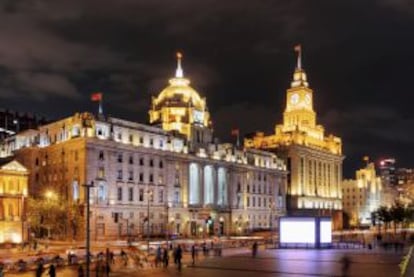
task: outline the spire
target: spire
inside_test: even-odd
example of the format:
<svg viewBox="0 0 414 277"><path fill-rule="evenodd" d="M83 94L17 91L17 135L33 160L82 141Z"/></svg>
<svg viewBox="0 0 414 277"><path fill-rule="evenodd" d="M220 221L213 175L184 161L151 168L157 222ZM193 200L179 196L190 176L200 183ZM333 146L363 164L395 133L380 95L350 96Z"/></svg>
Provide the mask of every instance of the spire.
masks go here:
<svg viewBox="0 0 414 277"><path fill-rule="evenodd" d="M299 45L294 46L294 51L297 52L297 62L293 77L293 81L291 83L291 87L297 87L301 86L308 87L309 85L307 81L306 73L302 67L302 49L301 44L297 44Z"/></svg>
<svg viewBox="0 0 414 277"><path fill-rule="evenodd" d="M299 53L298 54L297 59L297 69L302 69L302 51L301 44L299 44L294 47L295 52Z"/></svg>
<svg viewBox="0 0 414 277"><path fill-rule="evenodd" d="M181 66L182 54L183 53L178 52L176 53L177 61L177 67L175 77L178 78L183 78L183 70Z"/></svg>

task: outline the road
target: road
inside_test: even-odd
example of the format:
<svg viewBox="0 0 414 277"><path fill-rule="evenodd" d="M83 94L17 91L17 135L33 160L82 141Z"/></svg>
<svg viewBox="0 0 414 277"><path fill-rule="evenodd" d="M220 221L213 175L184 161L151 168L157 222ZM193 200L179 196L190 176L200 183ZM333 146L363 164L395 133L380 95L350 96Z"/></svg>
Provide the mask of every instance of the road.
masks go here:
<svg viewBox="0 0 414 277"><path fill-rule="evenodd" d="M167 269L155 268L137 269L132 266L124 268L115 267L110 276L144 276L169 276L192 277L223 276L227 277L232 275L240 277L255 276L276 276L285 277L322 276L331 277L342 276L342 258L345 254L350 260L350 264L348 276L355 276L362 277L367 276L386 277L399 276L399 265L403 254L392 251L356 249L350 250L322 250L284 249L268 250L260 249L257 258L252 258L248 249L235 249L233 250L225 250L222 257L214 257L200 258L194 267L190 265L191 263L187 254L185 258L184 265L182 272L178 272L174 266L171 266ZM76 276L76 269L65 269L58 271L57 277L63 277ZM34 276L34 272L22 274L11 274L5 275L19 277ZM95 277L95 271L90 275Z"/></svg>

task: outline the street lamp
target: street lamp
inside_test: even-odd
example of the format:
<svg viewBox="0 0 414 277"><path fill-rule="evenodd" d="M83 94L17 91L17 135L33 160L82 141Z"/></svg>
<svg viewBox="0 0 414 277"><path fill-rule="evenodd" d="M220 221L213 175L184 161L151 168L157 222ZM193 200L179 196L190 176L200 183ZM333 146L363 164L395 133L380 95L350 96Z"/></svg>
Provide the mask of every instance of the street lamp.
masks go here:
<svg viewBox="0 0 414 277"><path fill-rule="evenodd" d="M89 272L90 264L90 188L94 187L94 185L93 181L89 184L84 184L83 186L85 187L86 191L86 277L90 277L90 270Z"/></svg>
<svg viewBox="0 0 414 277"><path fill-rule="evenodd" d="M147 195L147 250L148 256L150 253L150 199L152 196L152 190L149 190L148 188Z"/></svg>

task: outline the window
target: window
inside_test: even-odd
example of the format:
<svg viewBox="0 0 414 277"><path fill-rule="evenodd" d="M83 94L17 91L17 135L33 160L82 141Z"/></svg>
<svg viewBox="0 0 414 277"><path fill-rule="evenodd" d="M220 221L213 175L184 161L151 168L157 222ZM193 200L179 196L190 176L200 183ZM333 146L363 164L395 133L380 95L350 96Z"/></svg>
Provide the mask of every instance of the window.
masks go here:
<svg viewBox="0 0 414 277"><path fill-rule="evenodd" d="M164 195L164 191L163 190L159 190L159 198L158 196L159 203L163 203L164 201L163 197Z"/></svg>
<svg viewBox="0 0 414 277"><path fill-rule="evenodd" d="M139 143L142 144L143 144L144 140L144 139L141 135L139 138Z"/></svg>
<svg viewBox="0 0 414 277"><path fill-rule="evenodd" d="M142 182L144 181L144 175L145 174L141 173L139 175L139 181Z"/></svg>
<svg viewBox="0 0 414 277"><path fill-rule="evenodd" d="M129 181L133 181L133 172L134 171L130 170L128 175L128 179Z"/></svg>
<svg viewBox="0 0 414 277"><path fill-rule="evenodd" d="M144 160L145 159L141 158L139 160L139 165L143 166L144 164Z"/></svg>
<svg viewBox="0 0 414 277"><path fill-rule="evenodd" d="M149 164L150 167L153 167L154 165L153 159L150 159Z"/></svg>
<svg viewBox="0 0 414 277"><path fill-rule="evenodd" d="M154 142L153 138L150 138L150 146L153 146Z"/></svg>
<svg viewBox="0 0 414 277"><path fill-rule="evenodd" d="M247 197L247 205L249 208L250 204L250 197Z"/></svg>
<svg viewBox="0 0 414 277"><path fill-rule="evenodd" d="M152 183L153 183L153 174L150 174L149 177L149 182Z"/></svg>
<svg viewBox="0 0 414 277"><path fill-rule="evenodd" d="M174 196L174 201L175 203L179 203L180 202L180 198L179 191L175 191Z"/></svg>
<svg viewBox="0 0 414 277"><path fill-rule="evenodd" d="M117 159L118 163L122 163L123 159L123 158L122 154L118 154L118 155Z"/></svg>
<svg viewBox="0 0 414 277"><path fill-rule="evenodd" d="M75 151L74 154L74 160L77 161L78 161L78 151ZM47 160L47 155L46 158Z"/></svg>
<svg viewBox="0 0 414 277"><path fill-rule="evenodd" d="M128 195L128 199L129 201L133 201L133 188L131 188L133 187L129 188Z"/></svg>
<svg viewBox="0 0 414 277"><path fill-rule="evenodd" d="M237 185L237 192L240 192L241 190L241 185L239 182Z"/></svg>
<svg viewBox="0 0 414 277"><path fill-rule="evenodd" d="M139 201L144 201L144 189L139 189Z"/></svg>
<svg viewBox="0 0 414 277"><path fill-rule="evenodd" d="M124 179L123 178L122 174L123 175L122 169L121 169L119 170L118 171L117 179L120 180Z"/></svg>
<svg viewBox="0 0 414 277"><path fill-rule="evenodd" d="M133 155L129 156L129 164L133 164L134 162L133 156L131 156Z"/></svg>
<svg viewBox="0 0 414 277"><path fill-rule="evenodd" d="M118 201L122 201L122 187L118 187L117 192L117 197Z"/></svg>
<svg viewBox="0 0 414 277"><path fill-rule="evenodd" d="M258 207L261 207L261 198L259 196L258 201Z"/></svg>
<svg viewBox="0 0 414 277"><path fill-rule="evenodd" d="M35 165L38 166L39 164L39 158L36 158L35 161Z"/></svg>
<svg viewBox="0 0 414 277"><path fill-rule="evenodd" d="M133 141L133 136L131 133L129 136L129 142L132 143Z"/></svg>
<svg viewBox="0 0 414 277"><path fill-rule="evenodd" d="M267 200L265 197L263 200L263 206L266 207L267 205Z"/></svg>
<svg viewBox="0 0 414 277"><path fill-rule="evenodd" d="M119 132L117 135L118 140L122 140L122 133Z"/></svg>
<svg viewBox="0 0 414 277"><path fill-rule="evenodd" d="M163 148L163 144L164 144L162 139L161 141L160 139L159 144L160 148Z"/></svg>
<svg viewBox="0 0 414 277"><path fill-rule="evenodd" d="M255 207L256 203L256 201L254 200L256 200L254 196L252 199L252 206Z"/></svg>
<svg viewBox="0 0 414 277"><path fill-rule="evenodd" d="M101 151L99 153L99 160L102 161L104 160L104 153L105 152Z"/></svg>
<svg viewBox="0 0 414 277"><path fill-rule="evenodd" d="M102 179L105 178L105 171L104 167L99 167L98 172L98 178Z"/></svg>
<svg viewBox="0 0 414 277"><path fill-rule="evenodd" d="M159 168L163 168L163 161L159 161Z"/></svg>
<svg viewBox="0 0 414 277"><path fill-rule="evenodd" d="M247 185L247 191L249 194L250 190L250 185Z"/></svg>

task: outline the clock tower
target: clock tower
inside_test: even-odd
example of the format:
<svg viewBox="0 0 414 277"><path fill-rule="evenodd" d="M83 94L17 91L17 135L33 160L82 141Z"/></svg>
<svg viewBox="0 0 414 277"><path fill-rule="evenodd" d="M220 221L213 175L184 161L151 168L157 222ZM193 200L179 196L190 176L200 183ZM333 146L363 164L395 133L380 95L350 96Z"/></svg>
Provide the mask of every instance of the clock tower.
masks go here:
<svg viewBox="0 0 414 277"><path fill-rule="evenodd" d="M286 107L283 116L283 131L290 131L296 129L300 129L315 128L316 124L316 114L313 109L313 90L309 88L309 85L305 71L302 67L301 58L301 47L297 48L297 64L293 75L293 79L291 83L291 87L287 90Z"/></svg>
<svg viewBox="0 0 414 277"><path fill-rule="evenodd" d="M294 48L297 53L297 61L290 86L286 92L286 104L282 124L276 124L274 134L266 135L262 132L258 132L250 138L245 138L244 143L245 147L272 151L285 160L288 172L287 181L287 206L289 215L310 216L332 216L334 229L340 229L342 224L342 192L341 188L342 176L342 142L340 138L330 134L326 136L324 127L316 122L316 113L313 108L313 91L309 86L306 73L302 67L302 52L299 45Z"/></svg>

